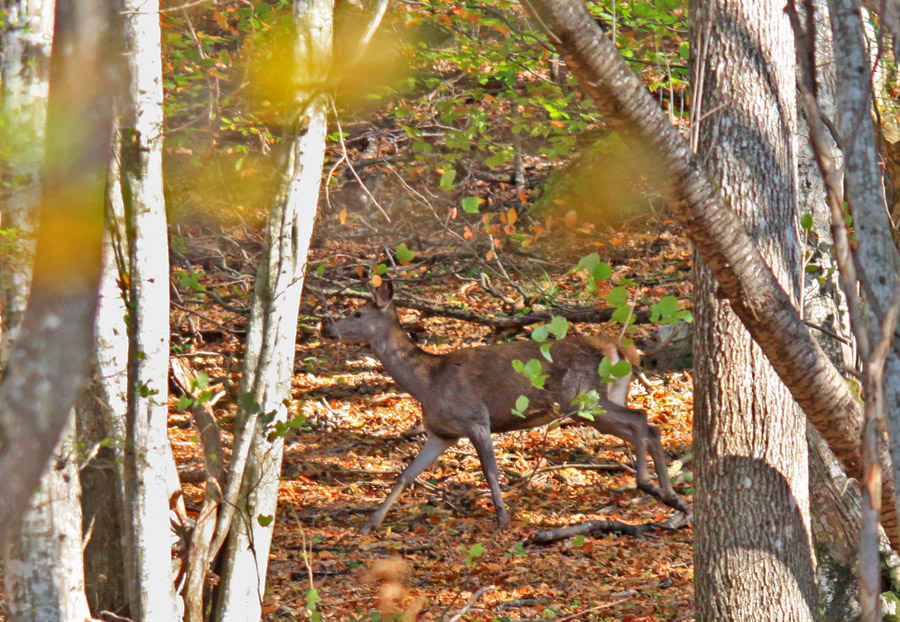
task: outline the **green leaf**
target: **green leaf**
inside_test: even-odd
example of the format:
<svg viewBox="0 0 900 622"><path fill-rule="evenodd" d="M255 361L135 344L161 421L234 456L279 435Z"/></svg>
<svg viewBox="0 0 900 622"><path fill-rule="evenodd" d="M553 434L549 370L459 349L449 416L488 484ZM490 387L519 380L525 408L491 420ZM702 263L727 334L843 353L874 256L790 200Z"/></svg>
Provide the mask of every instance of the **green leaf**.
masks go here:
<svg viewBox="0 0 900 622"><path fill-rule="evenodd" d="M631 312L632 309L630 305L625 304L616 308L611 317L612 321L624 324L629 321L633 322L634 318Z"/></svg>
<svg viewBox="0 0 900 622"><path fill-rule="evenodd" d="M205 372L199 372L194 380L194 387L202 389L208 387L209 383L209 375Z"/></svg>
<svg viewBox="0 0 900 622"><path fill-rule="evenodd" d="M542 355L548 362L552 363L553 361L552 357L550 353L550 349L553 344L552 342L548 342L541 345L539 349Z"/></svg>
<svg viewBox="0 0 900 622"><path fill-rule="evenodd" d="M262 408L259 404L255 402L254 396L252 392L242 393L239 399L239 406L245 413L252 414L257 412Z"/></svg>
<svg viewBox="0 0 900 622"><path fill-rule="evenodd" d="M268 515L267 516L261 515L257 515L257 521L261 527L265 527L269 526L274 520L274 515Z"/></svg>
<svg viewBox="0 0 900 622"><path fill-rule="evenodd" d="M661 317L672 317L679 311L679 300L674 296L666 296L653 305L652 306L653 312L658 312Z"/></svg>
<svg viewBox="0 0 900 622"><path fill-rule="evenodd" d="M618 361L612 366L611 370L611 374L616 377L619 378L625 377L631 373L633 369L631 363L628 361L623 359Z"/></svg>
<svg viewBox="0 0 900 622"><path fill-rule="evenodd" d="M406 243L401 243L396 249L395 253L398 260L402 262L410 262L416 257L416 253L407 247Z"/></svg>
<svg viewBox="0 0 900 622"><path fill-rule="evenodd" d="M445 171L441 177L440 181L440 185L441 189L446 190L451 190L455 179L457 174L455 168L451 167Z"/></svg>
<svg viewBox="0 0 900 622"><path fill-rule="evenodd" d="M558 339L563 339L568 331L569 325L568 321L563 316L553 316L550 323L546 328Z"/></svg>
<svg viewBox="0 0 900 622"><path fill-rule="evenodd" d="M813 219L811 214L807 213L802 216L800 220L800 224L803 229L807 231L811 231L813 224Z"/></svg>
<svg viewBox="0 0 900 622"><path fill-rule="evenodd" d="M618 307L627 304L628 296L628 291L623 287L619 286L612 289L607 295L607 301L611 306Z"/></svg>
<svg viewBox="0 0 900 622"><path fill-rule="evenodd" d="M378 264L377 264L373 270L374 273L378 275L382 275L387 273L388 269L386 264L380 263Z"/></svg>
<svg viewBox="0 0 900 622"><path fill-rule="evenodd" d="M604 357L598 367L598 375L604 378L609 377L611 373L612 367L612 362L608 356L604 356Z"/></svg>
<svg viewBox="0 0 900 622"><path fill-rule="evenodd" d="M516 359L511 361L511 364L514 369L517 373L523 373L525 364L520 360Z"/></svg>
<svg viewBox="0 0 900 622"><path fill-rule="evenodd" d="M542 342L546 341L549 336L549 329L545 326L539 326L532 331L531 336L533 340L538 342Z"/></svg>
<svg viewBox="0 0 900 622"><path fill-rule="evenodd" d="M524 370L523 372L527 378L532 379L536 377L541 373L542 369L540 361L537 359L530 359L524 366Z"/></svg>
<svg viewBox="0 0 900 622"><path fill-rule="evenodd" d="M575 546L580 546L584 543L585 539L584 535L577 535L573 540L572 544Z"/></svg>
<svg viewBox="0 0 900 622"><path fill-rule="evenodd" d="M463 210L468 213L478 213L480 203L478 197L467 197L461 200L461 205Z"/></svg>
<svg viewBox="0 0 900 622"><path fill-rule="evenodd" d="M471 565L474 560L482 556L484 551L482 543L476 543L469 548L466 563L467 565Z"/></svg>
<svg viewBox="0 0 900 622"><path fill-rule="evenodd" d="M528 397L524 395L521 395L516 399L515 408L511 411L518 416L523 417L525 416L525 410L528 408L530 401Z"/></svg>

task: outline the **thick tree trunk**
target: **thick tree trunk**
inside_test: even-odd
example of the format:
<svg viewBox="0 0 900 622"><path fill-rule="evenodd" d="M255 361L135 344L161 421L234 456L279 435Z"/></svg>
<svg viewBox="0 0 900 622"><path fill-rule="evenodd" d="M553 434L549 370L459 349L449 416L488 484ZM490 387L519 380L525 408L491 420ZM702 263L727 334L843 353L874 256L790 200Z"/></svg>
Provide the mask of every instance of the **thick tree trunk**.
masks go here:
<svg viewBox="0 0 900 622"><path fill-rule="evenodd" d="M301 109L292 141L282 189L270 214L266 240L257 277L243 368L241 421L232 464L239 462L241 447L248 451L237 506L240 517L233 521L222 561L222 575L216 607L216 620L241 622L260 619L273 525L271 521L276 509L283 445L283 436L268 437L274 426L290 417L285 403L289 400L294 363L297 321L307 253L315 219L322 172L327 124L327 95L319 93L318 81L326 79L331 67L334 0L294 0L295 46L298 73L313 95L298 102ZM268 415L265 419L257 417L258 412Z"/></svg>
<svg viewBox="0 0 900 622"><path fill-rule="evenodd" d="M175 605L169 520L169 487L167 483L169 444L167 435L169 330L169 275L167 226L162 175L162 75L158 0L125 0L125 38L130 80L129 94L124 113L128 123L121 135L121 176L129 249L129 302L128 413L126 427L125 466L126 538L130 564L126 568L130 587L131 617L139 621L175 620L179 617Z"/></svg>
<svg viewBox="0 0 900 622"><path fill-rule="evenodd" d="M814 620L816 612L810 521L805 420L791 396L726 301L716 298L717 282L702 261L695 262L694 441L696 459L695 524L695 588L698 621ZM790 25L779 2L772 0L721 0L709 3L693 2L690 7L694 96L692 108L698 151L721 198L739 215L777 278L795 302L800 290L801 253L795 204L796 189L794 48Z"/></svg>
<svg viewBox="0 0 900 622"><path fill-rule="evenodd" d="M860 474L862 412L858 401L820 347L815 343L792 302L774 276L742 224L719 197L682 137L672 126L642 84L630 70L578 0L529 0L525 5L538 16L538 23L549 32L551 40L611 123L625 125L640 135L662 162L668 175L663 181L673 215L678 218L721 287L722 292L817 430L822 434L849 474ZM900 541L891 477L884 478L885 498L891 500L882 505L882 522L895 547Z"/></svg>
<svg viewBox="0 0 900 622"><path fill-rule="evenodd" d="M0 365L5 362L14 344L24 312L31 279L38 205L40 201L39 170L43 156L53 22L54 1L34 2L0 2L6 21L0 46L0 143L3 177L14 182L0 201L0 227L6 231L0 239L0 306L3 312L2 339L0 343ZM72 421L54 452L53 466L46 469L22 523L22 529L6 553L5 588L10 620L51 622L85 618L89 613L83 587L80 495Z"/></svg>
<svg viewBox="0 0 900 622"><path fill-rule="evenodd" d="M48 111L46 160L41 171L42 195L34 272L28 306L0 388L0 473L5 474L0 492L0 545L18 530L26 506L65 427L89 367L99 277L102 240L103 191L112 120L110 93L115 92L117 59L119 55L117 17L110 4L99 0L57 1Z"/></svg>

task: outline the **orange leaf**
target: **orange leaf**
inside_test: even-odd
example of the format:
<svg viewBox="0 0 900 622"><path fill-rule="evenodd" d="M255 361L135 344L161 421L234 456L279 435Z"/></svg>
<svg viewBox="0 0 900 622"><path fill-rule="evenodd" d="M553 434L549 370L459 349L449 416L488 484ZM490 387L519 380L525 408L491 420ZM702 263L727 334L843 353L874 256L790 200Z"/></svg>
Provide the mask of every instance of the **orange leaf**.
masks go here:
<svg viewBox="0 0 900 622"><path fill-rule="evenodd" d="M456 207L449 209L449 217L452 221L452 219L456 219L458 215L458 211Z"/></svg>
<svg viewBox="0 0 900 622"><path fill-rule="evenodd" d="M511 224L507 224L503 229L506 234L506 235L511 236L516 232L516 230L515 226Z"/></svg>
<svg viewBox="0 0 900 622"><path fill-rule="evenodd" d="M518 217L517 213L514 208L510 208L507 213L507 220L510 225L514 225Z"/></svg>
<svg viewBox="0 0 900 622"><path fill-rule="evenodd" d="M617 237L613 237L609 239L609 243L614 246L622 245L623 241L621 238Z"/></svg>
<svg viewBox="0 0 900 622"><path fill-rule="evenodd" d="M228 30L229 28L229 24L226 17L220 12L216 11L214 14L214 18L218 26L223 29Z"/></svg>
<svg viewBox="0 0 900 622"><path fill-rule="evenodd" d="M377 274L373 274L371 278L371 282L372 286L377 288L381 286L383 281L382 280L381 276Z"/></svg>
<svg viewBox="0 0 900 622"><path fill-rule="evenodd" d="M473 236L474 238L474 231L467 225L465 226L464 227L464 231L463 236L465 240L470 240Z"/></svg>
<svg viewBox="0 0 900 622"><path fill-rule="evenodd" d="M570 228L573 228L577 223L578 219L578 215L575 210L571 210L566 213L565 218L565 225Z"/></svg>
<svg viewBox="0 0 900 622"><path fill-rule="evenodd" d="M486 253L485 258L487 261L491 261L494 257L495 255L493 249L491 249Z"/></svg>
<svg viewBox="0 0 900 622"><path fill-rule="evenodd" d="M358 278L363 279L365 275L365 271L364 267L360 264L357 264L355 270L358 277Z"/></svg>
<svg viewBox="0 0 900 622"><path fill-rule="evenodd" d="M348 212L346 208L343 208L339 214L339 221L341 225L345 224L347 219Z"/></svg>

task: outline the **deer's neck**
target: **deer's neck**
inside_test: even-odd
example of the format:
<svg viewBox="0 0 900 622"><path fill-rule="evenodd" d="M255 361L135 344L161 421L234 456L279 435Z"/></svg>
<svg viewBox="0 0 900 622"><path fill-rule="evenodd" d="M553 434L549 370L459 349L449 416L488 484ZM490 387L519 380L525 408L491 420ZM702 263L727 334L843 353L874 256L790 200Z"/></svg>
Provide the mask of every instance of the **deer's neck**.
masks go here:
<svg viewBox="0 0 900 622"><path fill-rule="evenodd" d="M371 341L370 345L387 372L392 376L399 386L408 392L421 402L426 394L431 383L430 378L431 370L440 357L425 352L416 346L402 327L398 323Z"/></svg>

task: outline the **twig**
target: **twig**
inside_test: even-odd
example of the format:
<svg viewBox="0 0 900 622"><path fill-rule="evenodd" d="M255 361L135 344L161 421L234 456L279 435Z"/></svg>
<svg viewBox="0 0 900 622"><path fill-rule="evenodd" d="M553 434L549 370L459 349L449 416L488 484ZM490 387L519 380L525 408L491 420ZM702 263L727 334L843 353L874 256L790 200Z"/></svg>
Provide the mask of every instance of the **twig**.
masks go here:
<svg viewBox="0 0 900 622"><path fill-rule="evenodd" d="M476 591L470 599L457 614L450 618L449 622L455 622L468 612L469 610L480 597L487 592L496 589L496 586L492 585L488 585L480 588Z"/></svg>
<svg viewBox="0 0 900 622"><path fill-rule="evenodd" d="M590 608L577 613L573 614L558 619L554 622L568 622L577 619L586 614L589 613L621 604L630 600L633 596L627 596L627 597L608 603Z"/></svg>

